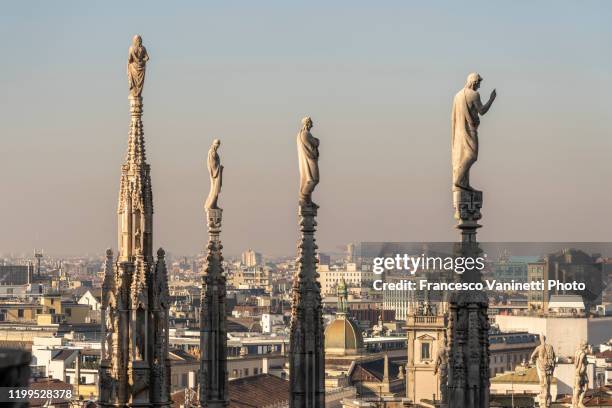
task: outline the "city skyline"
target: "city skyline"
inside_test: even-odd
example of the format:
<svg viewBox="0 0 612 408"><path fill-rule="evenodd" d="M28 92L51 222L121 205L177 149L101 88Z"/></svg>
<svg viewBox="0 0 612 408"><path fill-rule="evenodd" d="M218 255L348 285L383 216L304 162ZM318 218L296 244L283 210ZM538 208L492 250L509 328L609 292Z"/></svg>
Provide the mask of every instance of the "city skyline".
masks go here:
<svg viewBox="0 0 612 408"><path fill-rule="evenodd" d="M484 78L481 92L484 100L495 87L500 95L483 126L482 157L472 170L475 185L486 190L486 224L480 234L482 241L609 241L607 216L612 197L598 182L612 175L606 154L612 146L606 101L612 85L606 71L612 61L605 41L611 33L604 15L612 8L603 2L587 10L568 2L553 10L542 4L500 9L483 3L473 8L412 5L393 10L327 6L324 13L309 15L310 6L249 5L236 15L226 6L201 7L201 15L174 7L122 5L123 15L91 5L42 5L36 13L14 4L2 18L6 73L0 82L6 90L0 119L5 157L0 165L4 198L0 203L4 233L0 235L1 252L30 252L33 247L44 247L50 254L103 253L107 246L116 249L116 213L120 167L127 151L128 105L125 77L125 58L135 22L152 58L148 66L143 119L148 159L152 167L155 213L155 248L162 246L175 255L200 253L207 239L203 202L209 187L204 158L211 140L220 137L226 170L221 203L224 210L224 252L235 255L250 247L269 256L294 254L298 235L296 219L298 180L295 140L303 115L314 119L313 135L321 139L321 181L314 198L320 205L318 242L324 253L350 241L447 241L455 238L450 208L450 111L453 95L462 87L468 73L477 69ZM487 32L490 43L477 42L478 34ZM426 45L419 40L423 32L431 33Z"/></svg>

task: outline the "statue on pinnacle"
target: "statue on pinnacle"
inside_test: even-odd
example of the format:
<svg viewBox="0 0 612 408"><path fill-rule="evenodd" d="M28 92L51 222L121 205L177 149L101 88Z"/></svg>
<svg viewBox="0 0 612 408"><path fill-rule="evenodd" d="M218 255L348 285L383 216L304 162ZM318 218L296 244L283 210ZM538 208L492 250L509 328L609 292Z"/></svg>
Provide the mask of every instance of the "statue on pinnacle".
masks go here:
<svg viewBox="0 0 612 408"><path fill-rule="evenodd" d="M479 115L483 115L487 113L496 97L496 89L493 90L487 103L483 105L478 90L482 81L482 77L477 73L472 73L468 75L466 85L454 97L451 122L452 130L452 156L453 178L453 191L459 190L476 191L469 183L469 173L472 165L477 161L479 148L478 141L478 129L480 122Z"/></svg>
<svg viewBox="0 0 612 408"><path fill-rule="evenodd" d="M222 142L218 139L214 139L208 153L207 162L210 180L210 191L207 199L205 203L205 209L219 209L218 204L218 198L221 191L222 183L222 177L223 169L218 152L218 149Z"/></svg>
<svg viewBox="0 0 612 408"><path fill-rule="evenodd" d="M309 206L318 207L312 200L312 194L319 181L319 169L318 165L319 155L319 140L311 134L310 130L313 126L313 120L309 117L302 118L302 127L297 137L297 146L299 163L300 181L300 189L299 198L301 206Z"/></svg>
<svg viewBox="0 0 612 408"><path fill-rule="evenodd" d="M142 44L142 39L140 35L135 35L132 40L132 44L129 49L127 69L128 81L130 93L130 97L141 97L145 78L146 64L149 59L149 56L146 49Z"/></svg>

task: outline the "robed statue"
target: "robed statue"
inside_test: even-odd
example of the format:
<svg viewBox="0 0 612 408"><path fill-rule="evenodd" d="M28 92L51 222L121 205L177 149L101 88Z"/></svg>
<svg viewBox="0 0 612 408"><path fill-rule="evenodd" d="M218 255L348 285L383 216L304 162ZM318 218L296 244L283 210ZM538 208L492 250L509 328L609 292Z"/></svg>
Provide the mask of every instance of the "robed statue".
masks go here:
<svg viewBox="0 0 612 408"><path fill-rule="evenodd" d="M584 408L585 406L583 401L588 387L588 377L587 373L588 361L587 356L589 349L588 344L583 340L576 350L574 358L575 375L572 404L572 408Z"/></svg>
<svg viewBox="0 0 612 408"><path fill-rule="evenodd" d="M487 103L483 105L478 90L483 77L476 73L470 73L464 88L455 95L453 103L451 123L452 131L452 147L453 191L461 190L474 191L469 182L469 174L471 166L477 161L479 148L478 143L478 128L480 123L480 119L479 115L483 115L487 113L496 97L496 91L493 90Z"/></svg>
<svg viewBox="0 0 612 408"><path fill-rule="evenodd" d="M444 343L439 349L437 353L435 362L434 367L434 375L439 374L439 378L440 398L442 404L448 404L448 371L449 349Z"/></svg>
<svg viewBox="0 0 612 408"><path fill-rule="evenodd" d="M127 69L128 81L130 92L130 96L135 97L140 97L143 89L145 77L146 65L149 58L146 48L142 44L142 39L139 35L135 35L132 40L132 44L129 49Z"/></svg>
<svg viewBox="0 0 612 408"><path fill-rule="evenodd" d="M219 139L215 139L212 144L208 152L207 163L210 179L210 191L205 203L205 209L219 209L218 204L218 199L222 184L222 177L223 169L218 152L218 149L221 143Z"/></svg>
<svg viewBox="0 0 612 408"><path fill-rule="evenodd" d="M546 337L542 333L540 336L540 344L534 351L531 356L530 361L535 361L540 384L539 405L542 408L550 408L552 400L550 392L550 387L554 370L556 365L556 357L552 345L546 343Z"/></svg>
<svg viewBox="0 0 612 408"><path fill-rule="evenodd" d="M317 205L312 202L312 193L319 182L319 169L318 165L319 155L319 140L311 134L310 130L313 126L313 120L309 117L305 117L302 121L302 127L297 136L297 146L299 163L300 183L300 190L299 195L300 201L300 205Z"/></svg>

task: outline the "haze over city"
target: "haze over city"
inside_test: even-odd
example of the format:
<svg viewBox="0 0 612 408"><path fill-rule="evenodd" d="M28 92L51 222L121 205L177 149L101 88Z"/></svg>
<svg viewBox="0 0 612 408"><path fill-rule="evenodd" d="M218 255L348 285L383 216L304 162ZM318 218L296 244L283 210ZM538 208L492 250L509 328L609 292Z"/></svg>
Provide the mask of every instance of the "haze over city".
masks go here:
<svg viewBox="0 0 612 408"><path fill-rule="evenodd" d="M125 62L131 35L141 34L151 58L147 68L143 119L148 161L152 169L155 212L155 244L180 255L200 252L207 241L203 202L210 187L204 161L212 139L221 138L220 154L225 168L222 197L224 252L235 255L250 247L269 255L294 255L298 234L296 223L298 176L295 137L306 114L314 118L313 134L321 140L321 180L313 198L320 206L317 239L322 251L336 250L348 241L449 241L456 238L451 206L450 113L453 95L463 87L468 72L477 71L483 76L482 98L497 88L498 98L481 126L481 153L472 171L473 184L484 191L482 241L610 241L612 193L602 181L612 177L609 154L612 148L609 95L612 91L609 17L612 3L590 1L588 10L578 2L534 3L500 3L474 2L468 7L448 1L436 5L396 2L390 7L370 8L366 2L287 4L275 2L171 5L157 2L87 4L78 2L40 3L34 12L18 2L4 5L0 23L0 46L3 50L0 108L1 151L0 252L31 252L34 246L59 254L102 253L106 247L116 248L116 213L120 168L126 153L129 122Z"/></svg>

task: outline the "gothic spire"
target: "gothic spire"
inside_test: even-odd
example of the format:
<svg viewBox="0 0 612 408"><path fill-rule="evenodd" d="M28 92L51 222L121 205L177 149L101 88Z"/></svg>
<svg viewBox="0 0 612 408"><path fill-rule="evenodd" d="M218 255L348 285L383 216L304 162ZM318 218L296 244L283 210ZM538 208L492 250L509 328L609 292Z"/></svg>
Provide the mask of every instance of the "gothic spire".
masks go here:
<svg viewBox="0 0 612 408"><path fill-rule="evenodd" d="M100 385L98 406L107 407L145 406L170 407L170 369L168 361L168 302L167 273L164 258L164 252L160 249L157 262L153 259L152 239L153 211L150 168L146 162L142 114L142 93L146 63L149 58L140 36L135 36L129 50L128 65L129 96L131 117L126 160L121 169L118 210L118 261L112 265L112 251L107 251L103 289L103 304L101 312L103 345L99 371Z"/></svg>

